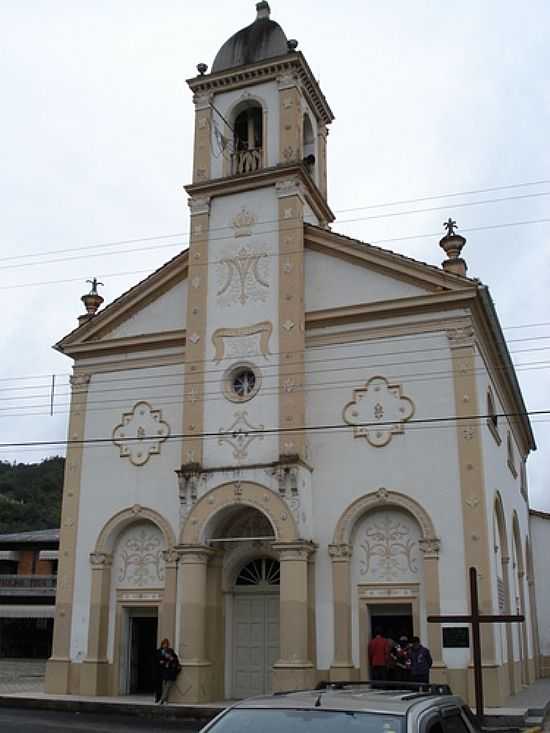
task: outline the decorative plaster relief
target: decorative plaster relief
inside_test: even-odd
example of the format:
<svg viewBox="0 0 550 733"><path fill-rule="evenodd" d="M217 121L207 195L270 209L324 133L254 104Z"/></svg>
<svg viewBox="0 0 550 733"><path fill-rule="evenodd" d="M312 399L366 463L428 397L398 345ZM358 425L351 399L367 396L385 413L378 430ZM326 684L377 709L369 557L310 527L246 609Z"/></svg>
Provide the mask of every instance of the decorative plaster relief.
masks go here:
<svg viewBox="0 0 550 733"><path fill-rule="evenodd" d="M267 321L250 326L232 329L224 328L216 330L212 336L215 352L214 360L217 364L225 358L244 357L262 355L267 359L270 353L269 348L269 342L273 329L272 323Z"/></svg>
<svg viewBox="0 0 550 733"><path fill-rule="evenodd" d="M252 235L252 229L256 223L256 219L255 214L250 213L244 206L239 213L234 218L232 222L235 238L243 237Z"/></svg>
<svg viewBox="0 0 550 733"><path fill-rule="evenodd" d="M170 434L170 426L162 418L162 410L154 410L148 402L140 401L135 404L131 411L122 415L122 422L113 429L113 443L120 448L120 457L127 457L134 466L142 466L147 463L151 455L160 454L160 447Z"/></svg>
<svg viewBox="0 0 550 733"><path fill-rule="evenodd" d="M133 587L158 587L164 584L163 538L160 529L152 524L141 523L130 528L121 536L119 545L116 552L116 579L118 586Z"/></svg>
<svg viewBox="0 0 550 733"><path fill-rule="evenodd" d="M393 511L381 511L368 516L359 539L358 545L362 555L360 563L360 574L373 579L389 581L416 578L418 574L418 554L419 550L418 535L418 530L402 513Z"/></svg>
<svg viewBox="0 0 550 733"><path fill-rule="evenodd" d="M220 436L218 440L219 445L229 444L233 449L233 456L236 461L240 462L246 459L248 455L248 450L252 442L257 439L262 440L264 437L262 433L256 431L264 431L264 425L254 426L247 419L248 411L238 411L233 414L235 414L235 419L230 427L226 429L222 428L219 429Z"/></svg>
<svg viewBox="0 0 550 733"><path fill-rule="evenodd" d="M370 444L375 447L384 447L391 441L393 436L404 432L404 423L411 419L414 413L414 404L411 399L402 395L402 388L400 384L391 384L383 377L377 376L370 379L364 387L353 391L353 400L344 407L343 418L346 423L354 427L354 438L365 437Z"/></svg>
<svg viewBox="0 0 550 733"><path fill-rule="evenodd" d="M236 255L225 257L220 260L217 267L218 287L217 295L219 304L228 306L235 303L245 304L250 300L254 302L265 302L267 298L267 291L270 286L269 280L270 276L270 261L268 253L254 250L244 244L238 251Z"/></svg>

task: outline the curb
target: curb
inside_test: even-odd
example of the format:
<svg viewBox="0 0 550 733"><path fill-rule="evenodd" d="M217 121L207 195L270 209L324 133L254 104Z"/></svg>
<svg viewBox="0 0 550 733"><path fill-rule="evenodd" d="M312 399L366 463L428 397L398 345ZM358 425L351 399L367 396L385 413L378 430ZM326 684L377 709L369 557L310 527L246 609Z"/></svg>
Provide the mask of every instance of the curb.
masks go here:
<svg viewBox="0 0 550 733"><path fill-rule="evenodd" d="M51 699L24 698L16 696L0 695L0 708L18 708L22 709L95 714L105 714L149 719L182 720L200 723L204 725L225 709L223 706L213 707L143 704L120 703L112 702L72 701L64 699L57 700Z"/></svg>

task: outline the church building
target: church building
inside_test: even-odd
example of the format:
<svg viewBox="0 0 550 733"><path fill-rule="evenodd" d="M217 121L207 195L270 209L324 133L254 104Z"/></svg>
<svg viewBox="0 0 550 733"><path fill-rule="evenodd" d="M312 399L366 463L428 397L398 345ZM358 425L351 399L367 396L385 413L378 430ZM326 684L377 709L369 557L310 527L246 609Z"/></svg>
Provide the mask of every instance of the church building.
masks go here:
<svg viewBox="0 0 550 733"><path fill-rule="evenodd" d="M516 376L487 286L467 275L465 243L450 219L441 243L444 260L440 268L336 233L327 196L327 135L334 115L302 52L271 17L268 2L258 2L256 21L231 37L219 50L210 71L204 63L188 82L195 107L193 180L186 188L190 213L190 247L104 308L95 282L77 327L55 346L74 361L63 503L53 648L45 684L48 693L112 696L149 692L154 649L167 636L179 655L182 666L171 700L198 704L314 685L320 680L368 679L367 644L376 626L393 637L419 635L433 655L432 680L447 682L468 700L473 698L473 670L466 629L426 622L429 615L468 613L468 568L477 567L482 611L524 613L524 624L485 626L482 641L486 703L493 706L535 679L539 671L539 648L530 545L526 460L535 443Z"/></svg>

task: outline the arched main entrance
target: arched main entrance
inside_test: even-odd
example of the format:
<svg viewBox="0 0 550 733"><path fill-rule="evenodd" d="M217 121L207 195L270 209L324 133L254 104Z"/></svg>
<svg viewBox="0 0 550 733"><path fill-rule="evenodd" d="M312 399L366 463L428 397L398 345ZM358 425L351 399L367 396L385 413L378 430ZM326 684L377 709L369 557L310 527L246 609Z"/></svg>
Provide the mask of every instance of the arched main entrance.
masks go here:
<svg viewBox="0 0 550 733"><path fill-rule="evenodd" d="M272 692L272 669L279 657L279 603L280 569L279 561L271 557L258 557L244 565L237 576L233 589L232 612L231 697L236 699Z"/></svg>

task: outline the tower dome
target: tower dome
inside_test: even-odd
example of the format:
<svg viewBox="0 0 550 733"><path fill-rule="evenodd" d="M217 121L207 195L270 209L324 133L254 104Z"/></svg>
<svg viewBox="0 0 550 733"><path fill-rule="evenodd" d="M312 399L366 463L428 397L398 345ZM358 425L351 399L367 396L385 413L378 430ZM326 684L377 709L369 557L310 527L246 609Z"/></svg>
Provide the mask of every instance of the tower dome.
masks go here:
<svg viewBox="0 0 550 733"><path fill-rule="evenodd" d="M288 53L287 37L279 24L270 19L270 8L268 2L264 1L256 4L257 18L252 24L240 30L226 41L216 55L212 68L212 73L214 73L284 55Z"/></svg>

